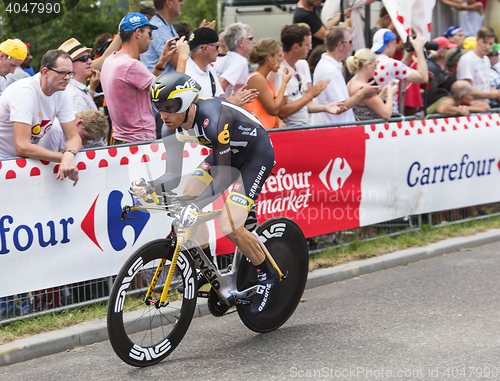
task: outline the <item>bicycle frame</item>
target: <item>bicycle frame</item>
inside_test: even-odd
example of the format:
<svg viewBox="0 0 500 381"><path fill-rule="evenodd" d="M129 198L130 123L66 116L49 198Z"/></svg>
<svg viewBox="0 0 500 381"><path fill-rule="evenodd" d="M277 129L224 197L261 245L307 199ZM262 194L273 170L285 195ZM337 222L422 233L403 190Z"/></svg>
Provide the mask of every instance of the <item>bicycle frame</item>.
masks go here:
<svg viewBox="0 0 500 381"><path fill-rule="evenodd" d="M174 222L172 225L172 233L168 236L173 239L172 244L175 244L175 248L161 296L159 301L152 300L151 296L162 271L163 270L167 259L162 260L157 267L151 283L145 297L145 303L149 305L153 305L159 308L167 305L166 300L177 263L178 256L181 251L186 252L192 259L211 285L222 301L229 306L233 306L238 303L245 304L251 304L251 296L253 296L257 287L256 285L241 291L237 291L237 278L238 270L242 260L247 260L237 246L236 248L232 265L227 273L221 274L218 270L207 257L194 238L196 230L199 225L221 216L222 210L216 210L214 211L202 212L198 214L198 218L196 224L188 228L182 229L175 229ZM281 281L286 278L277 265L269 252L257 234L253 232L259 242L261 248L275 269L279 272ZM132 207L124 207L122 214L122 218L126 219L126 212L143 209L168 210L168 206L134 206ZM184 292L191 292L187 286ZM194 288L196 285L188 285Z"/></svg>

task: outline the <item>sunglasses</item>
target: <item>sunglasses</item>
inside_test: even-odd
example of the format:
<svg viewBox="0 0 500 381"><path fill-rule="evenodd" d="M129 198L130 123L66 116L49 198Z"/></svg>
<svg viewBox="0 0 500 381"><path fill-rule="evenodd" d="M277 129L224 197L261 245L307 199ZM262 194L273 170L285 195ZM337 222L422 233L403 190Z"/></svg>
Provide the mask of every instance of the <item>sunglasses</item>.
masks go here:
<svg viewBox="0 0 500 381"><path fill-rule="evenodd" d="M173 98L175 99L171 99L161 102L153 102L153 107L156 111L160 112L171 113L177 113L180 109L182 106L182 100L179 98Z"/></svg>
<svg viewBox="0 0 500 381"><path fill-rule="evenodd" d="M243 37L242 39L246 39L253 40L254 38L252 34L251 36L247 37Z"/></svg>
<svg viewBox="0 0 500 381"><path fill-rule="evenodd" d="M74 71L66 72L60 71L50 68L47 69L56 72L60 77L64 79L67 76L69 76L70 79L74 77L75 73Z"/></svg>
<svg viewBox="0 0 500 381"><path fill-rule="evenodd" d="M344 43L352 44L352 40L353 42L352 38L351 40L345 40L341 42Z"/></svg>
<svg viewBox="0 0 500 381"><path fill-rule="evenodd" d="M150 28L148 31L149 37L152 37L152 31ZM143 31L143 33L147 30L143 29L140 29L142 33Z"/></svg>
<svg viewBox="0 0 500 381"><path fill-rule="evenodd" d="M71 62L84 62L84 63L88 61L88 60L92 58L91 57L90 55L86 55L79 58L71 60L73 61Z"/></svg>
<svg viewBox="0 0 500 381"><path fill-rule="evenodd" d="M301 78L299 74L297 72L295 76L298 82L298 90L300 94L302 86L301 79Z"/></svg>

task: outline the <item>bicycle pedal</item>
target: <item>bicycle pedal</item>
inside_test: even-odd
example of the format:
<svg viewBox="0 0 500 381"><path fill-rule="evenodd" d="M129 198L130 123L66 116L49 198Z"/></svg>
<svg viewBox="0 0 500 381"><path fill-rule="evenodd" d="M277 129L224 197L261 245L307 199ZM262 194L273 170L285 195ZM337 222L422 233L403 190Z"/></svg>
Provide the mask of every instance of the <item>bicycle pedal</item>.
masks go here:
<svg viewBox="0 0 500 381"><path fill-rule="evenodd" d="M204 298L208 298L209 296L209 292L205 291L198 291L198 297Z"/></svg>

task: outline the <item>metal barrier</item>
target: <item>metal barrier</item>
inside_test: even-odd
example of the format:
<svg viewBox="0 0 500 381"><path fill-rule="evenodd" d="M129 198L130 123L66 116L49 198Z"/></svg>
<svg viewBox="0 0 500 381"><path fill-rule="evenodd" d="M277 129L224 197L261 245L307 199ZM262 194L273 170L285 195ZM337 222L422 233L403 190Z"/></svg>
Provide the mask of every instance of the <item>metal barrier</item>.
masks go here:
<svg viewBox="0 0 500 381"><path fill-rule="evenodd" d="M109 293L112 286L114 277L96 279L69 285L63 285L44 290L40 290L5 298L0 298L0 324L7 324L25 318L33 318L41 315L64 311L68 309L81 307L93 304L107 302ZM466 222L500 215L500 203L490 204L430 213L425 215L414 215L369 226L341 231L308 239L310 254L315 254L327 249L348 245L355 241L374 240L383 237L392 236L420 229L424 223L437 227ZM217 256L219 269L225 270L232 261L232 254Z"/></svg>

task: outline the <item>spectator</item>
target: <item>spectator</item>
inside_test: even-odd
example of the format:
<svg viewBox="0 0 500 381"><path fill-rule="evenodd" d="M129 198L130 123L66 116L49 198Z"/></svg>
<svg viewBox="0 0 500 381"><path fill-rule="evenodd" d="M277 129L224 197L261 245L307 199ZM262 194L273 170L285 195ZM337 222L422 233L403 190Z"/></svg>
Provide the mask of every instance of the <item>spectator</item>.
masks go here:
<svg viewBox="0 0 500 381"><path fill-rule="evenodd" d="M186 41L189 41L191 37L192 33L192 27L190 23L186 21L178 21L172 24L172 25L176 31L179 37L180 37L184 36Z"/></svg>
<svg viewBox="0 0 500 381"><path fill-rule="evenodd" d="M107 44L106 49L113 40L113 36L108 33L104 33L96 37L93 48L96 53L103 45ZM104 53L105 49L99 53L97 58L95 55L92 59L98 58L100 56Z"/></svg>
<svg viewBox="0 0 500 381"><path fill-rule="evenodd" d="M478 29L482 27L484 16L484 7L482 2L474 0L440 0L445 4L449 5L449 6L461 11L461 26L466 37L472 36L476 36Z"/></svg>
<svg viewBox="0 0 500 381"><path fill-rule="evenodd" d="M86 47L74 38L70 38L61 45L58 49L65 51L70 55L73 65L74 76L69 83L66 91L72 100L74 113L88 109L92 109L97 110L97 106L94 102L94 97L97 86L100 84L100 72L91 69L91 65L92 61L91 56L92 49ZM91 77L89 86L87 89L87 78Z"/></svg>
<svg viewBox="0 0 500 381"><path fill-rule="evenodd" d="M478 101L471 103L473 97L471 84L467 81L459 80L452 85L450 95L442 97L427 108L427 114L441 114L454 115L458 114L468 116L471 112L482 113L486 112L491 108L488 104L482 101Z"/></svg>
<svg viewBox="0 0 500 381"><path fill-rule="evenodd" d="M173 27L172 24L175 18L180 15L183 2L182 0L154 0L154 4L157 14L151 18L152 32L153 39L146 52L141 52L140 57L141 61L151 73L154 69L161 57L165 43L171 39L179 36ZM165 72L175 70L176 67L177 57L174 57L171 62L163 63L162 62Z"/></svg>
<svg viewBox="0 0 500 381"><path fill-rule="evenodd" d="M371 35L371 40L373 40L373 37L376 32L381 29L391 29L392 21L385 7L383 5L380 9L379 13L379 17L376 22L374 26L370 31ZM370 41L371 45L372 41Z"/></svg>
<svg viewBox="0 0 500 381"><path fill-rule="evenodd" d="M309 113L322 112L339 113L341 110L336 103L322 105L312 102L327 85L331 80L325 79L312 86L311 74L309 69L309 65L305 59L311 49L311 33L308 25L303 23L284 26L281 31L281 40L284 53L282 66L277 73L271 72L268 79L275 93L280 89L281 85L284 67L291 73L291 78L288 83L285 92L283 103L279 112L279 116L288 127L310 126L310 118Z"/></svg>
<svg viewBox="0 0 500 381"><path fill-rule="evenodd" d="M451 26L445 31L444 36L445 37L452 43L458 45L456 46L462 47L465 37L463 30L463 29L458 26Z"/></svg>
<svg viewBox="0 0 500 381"><path fill-rule="evenodd" d="M309 25L312 35L312 46L313 50L317 45L323 44L327 29L329 27L334 25L334 19L331 20L326 27L321 20L319 13L319 7L321 3L321 0L299 0L295 9L293 17L293 23L305 23Z"/></svg>
<svg viewBox="0 0 500 381"><path fill-rule="evenodd" d="M353 47L355 51L366 47L364 35L364 23L360 11L360 9L375 2L375 0L348 0L346 5L350 12L350 31L353 42ZM330 20L334 19L334 25L338 25L340 20L340 0L326 0L321 11L321 20L326 26Z"/></svg>
<svg viewBox="0 0 500 381"><path fill-rule="evenodd" d="M490 60L491 67L490 72L490 76L491 86L496 89L500 89L500 72L495 69L500 69L499 56L500 44L494 43L492 49L488 54L488 57ZM490 102L490 106L496 108L500 107L500 101L497 99L491 99Z"/></svg>
<svg viewBox="0 0 500 381"><path fill-rule="evenodd" d="M139 12L145 15L148 20L151 21L151 20L156 14L156 9L153 2L151 1L141 1L140 4L140 8Z"/></svg>
<svg viewBox="0 0 500 381"><path fill-rule="evenodd" d="M230 96L232 91L235 92L243 87L248 76L248 66L247 57L251 49L256 42L252 35L252 30L250 26L238 22L230 25L226 29L224 40L228 50L227 55L216 62L215 69L221 85L226 97Z"/></svg>
<svg viewBox="0 0 500 381"><path fill-rule="evenodd" d="M224 57L228 52L224 39L225 33L225 29L222 29L219 33L218 37L219 39L219 43L218 60L220 57Z"/></svg>
<svg viewBox="0 0 500 381"><path fill-rule="evenodd" d="M259 119L264 128L269 129L279 127L277 115L283 102L285 89L291 75L287 68L283 69L282 84L276 95L267 80L269 73L278 71L283 60L283 49L279 41L269 38L264 38L249 51L248 60L251 64L258 64L258 68L247 79L247 89L256 89L258 92L258 97L251 102L244 105L244 108L254 113Z"/></svg>
<svg viewBox="0 0 500 381"><path fill-rule="evenodd" d="M5 89L7 84L5 77L9 74L13 74L16 68L19 67L26 57L27 55L27 49L26 45L19 40L8 39L0 44L0 95Z"/></svg>
<svg viewBox="0 0 500 381"><path fill-rule="evenodd" d="M377 66L375 74L375 81L382 86L384 86L395 79L399 79L401 81L405 80L412 83L428 83L428 71L426 59L419 59L417 62L417 70L412 69L403 63L392 58L396 51L397 37L393 32L388 29L381 29L375 33L371 50L377 53ZM424 57L423 48L426 42L425 37L419 36L414 39L410 36L410 41L418 57ZM398 103L396 95L393 102L393 113L398 113ZM403 59L409 61L413 52L405 52Z"/></svg>
<svg viewBox="0 0 500 381"><path fill-rule="evenodd" d="M216 73L211 65L216 61L219 44L217 33L211 28L204 27L195 30L189 44L191 52L186 64L186 73L199 83L201 87L200 96L205 97L225 96ZM236 93L228 98L228 101L241 106L248 101L252 100L257 96L256 92L247 90L243 87Z"/></svg>
<svg viewBox="0 0 500 381"><path fill-rule="evenodd" d="M326 52L326 48L324 44L320 44L322 45L319 45L311 51L307 59L308 62L311 75L313 75L316 67L321 58L324 52L325 54Z"/></svg>
<svg viewBox="0 0 500 381"><path fill-rule="evenodd" d="M67 177L76 184L78 180L78 171L76 167L74 158L81 147L81 140L78 134L72 105L70 99L65 91L71 77L73 77L72 64L69 54L61 50L49 50L42 58L40 73L34 76L16 82L7 88L0 98L0 158L7 158L18 156L56 162L60 163L56 179L63 179ZM65 150L61 153L49 151L38 144L52 126L55 117L59 118L66 140Z"/></svg>
<svg viewBox="0 0 500 381"><path fill-rule="evenodd" d="M334 115L324 112L312 114L311 121L313 125L322 125L338 123L347 123L355 121L352 107L365 98L371 97L379 92L381 86L373 86L373 81L360 87L354 96L350 97L342 72L342 62L350 53L352 49L352 42L348 29L343 27L332 27L327 32L325 38L326 53L322 55L321 59L316 67L313 77L313 82L315 84L324 79L331 79L326 88L315 98L314 102L321 105L325 105L332 102L342 102L345 107L346 111L339 115Z"/></svg>
<svg viewBox="0 0 500 381"><path fill-rule="evenodd" d="M164 69L165 63L170 59L176 48L173 38L166 43L159 60L152 73L138 60L140 53L145 52L148 48L151 38L151 31L157 28L150 23L142 13L130 12L120 21L119 32L122 42L122 49L118 52L114 52L104 63L102 69L102 87L104 91L112 123L114 144L120 144L152 140L156 138L155 120L149 98L149 87L152 82ZM184 39L182 38L177 45L180 46ZM130 107L131 103L135 106Z"/></svg>
<svg viewBox="0 0 500 381"><path fill-rule="evenodd" d="M400 82L395 80L386 84L379 95L366 98L354 106L353 110L356 120L389 119L391 118L393 106L393 100L398 90L397 83ZM355 74L347 85L350 96L354 96L360 87L368 84L370 79L374 77L376 66L376 54L369 49L359 49L354 55L347 58L346 63L347 67L350 72Z"/></svg>
<svg viewBox="0 0 500 381"><path fill-rule="evenodd" d="M499 55L498 54L500 50L500 44L496 43L495 43L492 48L492 51L490 51L491 56L493 59L490 58L490 62L492 66L493 69L500 73L500 62L498 58Z"/></svg>
<svg viewBox="0 0 500 381"><path fill-rule="evenodd" d="M437 100L443 96L448 96L451 90L451 87L456 80L456 76L457 66L459 60L462 55L467 52L463 49L457 48L449 49L445 56L445 71L441 73L438 77L433 79L431 89L428 93L428 104L431 105Z"/></svg>
<svg viewBox="0 0 500 381"><path fill-rule="evenodd" d="M457 80L467 80L472 86L472 92L475 99L500 99L500 91L491 86L490 74L491 64L487 56L491 50L495 41L495 35L494 31L487 27L483 27L479 29L477 37L477 44L473 50L469 51L460 58L457 69Z"/></svg>
<svg viewBox="0 0 500 381"><path fill-rule="evenodd" d="M448 50L453 48L457 48L457 45L452 43L445 37L438 37L432 40L438 43L438 49L434 55L430 57L430 58L427 62L428 67L428 71L433 72L433 78L437 78L445 69L445 56Z"/></svg>
<svg viewBox="0 0 500 381"><path fill-rule="evenodd" d="M27 53L26 57L20 66L16 67L14 72L13 74L9 73L5 78L6 78L6 86L8 86L16 81L21 79L24 78L30 77L29 71L26 71L26 69L30 69L32 70L31 66L31 62L33 58L33 57L30 52L29 45L31 44L25 44L27 48ZM21 40L16 40L19 41Z"/></svg>
<svg viewBox="0 0 500 381"><path fill-rule="evenodd" d="M104 114L98 110L88 109L75 113L77 130L84 146L89 141L100 141L105 138L108 128L108 121ZM57 152L63 151L66 144L66 138L58 120L56 119L51 129L46 134L39 144L46 149Z"/></svg>

